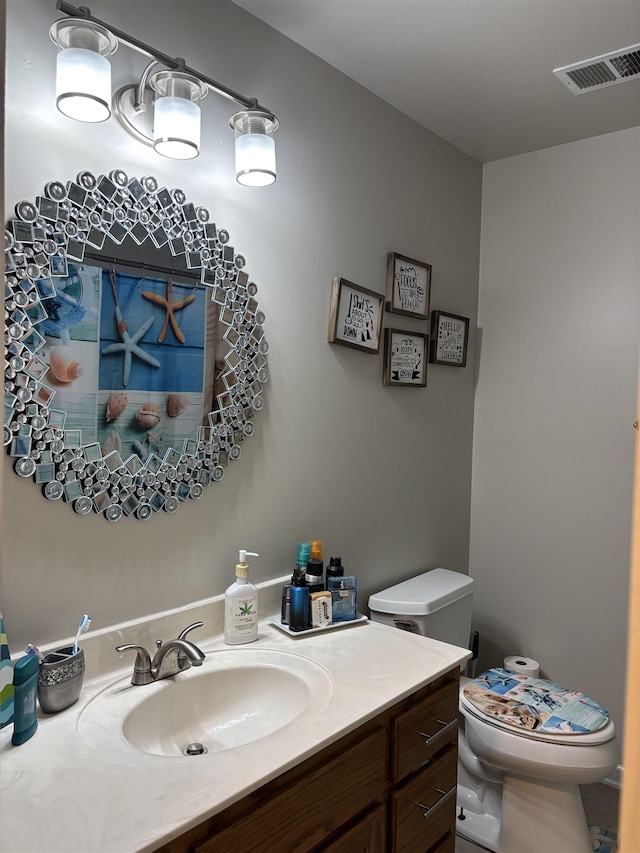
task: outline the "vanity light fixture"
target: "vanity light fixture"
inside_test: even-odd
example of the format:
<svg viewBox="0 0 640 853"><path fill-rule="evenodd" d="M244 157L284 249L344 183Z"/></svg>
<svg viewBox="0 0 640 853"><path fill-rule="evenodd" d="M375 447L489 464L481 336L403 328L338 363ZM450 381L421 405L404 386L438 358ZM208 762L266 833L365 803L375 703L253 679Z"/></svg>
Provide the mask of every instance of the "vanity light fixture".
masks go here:
<svg viewBox="0 0 640 853"><path fill-rule="evenodd" d="M153 147L160 154L173 159L191 159L199 154L201 114L199 101L207 95L207 87L196 76L177 71L161 71L154 74L149 81L155 93Z"/></svg>
<svg viewBox="0 0 640 853"><path fill-rule="evenodd" d="M57 57L56 90L56 101L58 109L70 118L86 122L102 122L111 116L111 66L107 57L117 50L118 42L106 28L90 22L79 24L73 19L63 19L54 23L50 29L50 37L61 49Z"/></svg>
<svg viewBox="0 0 640 853"><path fill-rule="evenodd" d="M278 128L278 120L270 113L253 110L240 112L231 117L229 123L235 132L235 146L236 180L241 184L247 186L267 186L276 180L275 143L272 133Z"/></svg>
<svg viewBox="0 0 640 853"><path fill-rule="evenodd" d="M59 110L73 119L91 122L105 121L111 114L111 68L108 58L122 43L152 59L143 71L139 82L121 87L113 96L113 110L119 122L137 140L152 147L161 155L175 159L191 159L198 155L200 147L200 103L210 90L244 107L243 111L232 116L229 123L235 133L236 179L244 186L268 186L276 180L275 146L273 134L279 125L277 118L255 99L246 97L185 65L184 59L170 57L132 36L94 17L86 7L77 8L62 0L58 0L56 8L68 16L54 23L49 30L51 39L60 49L57 60L56 101Z"/></svg>

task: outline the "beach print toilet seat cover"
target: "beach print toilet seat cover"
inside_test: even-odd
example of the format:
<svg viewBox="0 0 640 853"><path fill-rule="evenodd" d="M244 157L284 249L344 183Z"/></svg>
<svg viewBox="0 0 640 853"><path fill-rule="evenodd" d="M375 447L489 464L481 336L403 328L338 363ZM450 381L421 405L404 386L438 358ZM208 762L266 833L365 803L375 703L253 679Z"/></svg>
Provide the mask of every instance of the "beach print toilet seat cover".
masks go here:
<svg viewBox="0 0 640 853"><path fill-rule="evenodd" d="M600 704L582 692L567 689L556 683L540 678L535 678L502 668L492 668L470 681L463 689L463 697L484 716L492 722L515 728L522 732L575 735L596 732L609 722L609 712Z"/></svg>

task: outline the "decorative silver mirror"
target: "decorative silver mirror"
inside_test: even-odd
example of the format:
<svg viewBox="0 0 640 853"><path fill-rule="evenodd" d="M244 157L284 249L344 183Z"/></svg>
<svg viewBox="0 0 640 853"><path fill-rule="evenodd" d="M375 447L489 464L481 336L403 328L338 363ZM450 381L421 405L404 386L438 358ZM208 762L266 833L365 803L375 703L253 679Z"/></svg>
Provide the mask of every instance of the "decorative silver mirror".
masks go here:
<svg viewBox="0 0 640 853"><path fill-rule="evenodd" d="M5 232L5 374L4 443L18 476L35 480L48 500L64 499L80 516L96 511L112 522L130 516L144 521L160 509L173 514L183 503L200 498L208 483L222 481L226 466L240 457L243 441L253 434L256 412L263 407L262 389L268 378L264 316L256 301L257 287L245 270L245 259L229 245L229 233L210 221L208 210L189 203L183 191L159 186L155 177L129 178L121 169L97 177L86 170L66 184L51 180L34 202L21 201Z"/></svg>

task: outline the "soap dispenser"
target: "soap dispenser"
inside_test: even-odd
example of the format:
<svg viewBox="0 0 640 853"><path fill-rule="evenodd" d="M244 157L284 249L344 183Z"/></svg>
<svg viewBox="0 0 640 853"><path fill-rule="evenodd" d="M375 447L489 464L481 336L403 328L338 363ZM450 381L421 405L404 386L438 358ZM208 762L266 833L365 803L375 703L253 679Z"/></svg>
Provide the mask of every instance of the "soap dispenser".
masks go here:
<svg viewBox="0 0 640 853"><path fill-rule="evenodd" d="M258 639L258 589L248 581L248 565L246 561L247 556L258 556L258 553L239 550L239 561L235 568L236 580L225 592L225 613L224 636L225 643L232 645L252 642Z"/></svg>

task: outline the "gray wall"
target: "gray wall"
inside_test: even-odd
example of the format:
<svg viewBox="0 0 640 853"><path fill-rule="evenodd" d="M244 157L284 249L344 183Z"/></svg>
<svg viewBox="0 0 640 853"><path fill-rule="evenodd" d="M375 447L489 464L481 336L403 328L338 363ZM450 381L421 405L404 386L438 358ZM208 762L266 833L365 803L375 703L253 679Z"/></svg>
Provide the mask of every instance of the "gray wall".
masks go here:
<svg viewBox="0 0 640 853"><path fill-rule="evenodd" d="M77 518L66 505L47 503L33 484L21 482L5 464L4 489L2 607L13 648L70 636L84 611L102 626L219 593L231 582L238 547L254 548L253 576L260 581L290 571L298 539L323 538L327 554L339 554L360 580L363 603L370 592L438 564L471 574L478 580L474 620L483 637L483 663L497 663L505 652L518 651L540 659L545 675L580 687L608 704L616 721L622 719L632 457L638 330L638 130L628 131L490 164L484 170L481 306L477 374L475 360L482 167L228 2L97 2L92 12L273 108L283 123L278 135L279 181L267 191L241 189L232 178L232 140L225 123L234 107L210 94L203 106L203 153L191 164L164 160L129 138L114 120L95 127L71 122L56 111L53 99L55 52L46 32L55 14L50 2L8 0L6 218L20 199L34 199L49 179L69 180L83 168L102 173L119 166L132 175L154 174L169 187L179 186L231 233L233 245L245 255L267 318L271 377L257 432L221 484L171 518L162 513L144 525L126 520L113 527L99 517ZM433 263L432 306L472 317L469 366L464 370L430 365L426 390L381 387L382 359L325 343L331 280L337 274L383 293L386 252L395 251ZM124 47L113 60L115 87L129 80L145 63ZM422 330L425 324L389 314L384 325ZM471 460L476 380L473 494Z"/></svg>
<svg viewBox="0 0 640 853"><path fill-rule="evenodd" d="M479 319L478 378L475 407L470 574L477 580L474 622L483 639L482 664L496 663L507 653L519 653L539 660L544 675L584 691L606 704L617 723L622 723L624 688L633 470L638 365L640 264L638 260L640 129L636 128L489 164L484 168Z"/></svg>
<svg viewBox="0 0 640 853"><path fill-rule="evenodd" d="M277 134L279 181L264 191L238 187L233 177L233 139L226 123L235 106L211 93L203 104L203 151L197 161L183 163L164 159L127 136L114 119L100 126L83 125L58 114L54 101L55 50L47 31L56 14L52 2L8 0L6 166L6 218L20 199L34 200L49 180L71 180L82 168L103 174L119 166L131 176L153 174L170 188L181 187L193 203L205 205L245 257L266 317L271 378L256 432L223 480L173 517L161 513L145 524L125 519L114 527L96 515L80 519L68 505L47 503L34 483L22 481L5 465L4 488L2 607L12 648L70 636L84 611L98 627L220 593L231 583L239 547L260 552L252 562L252 576L259 581L291 571L298 539L319 538L359 578L363 608L370 593L426 568L441 565L464 572L468 569L475 332L479 257L481 166L238 8L227 2L92 2L93 14L173 55L185 56L188 64L271 107L282 122ZM332 276L339 275L382 293L389 250L433 264L432 307L472 317L469 366L463 370L431 365L426 389L382 387L382 358L326 343ZM123 46L113 58L114 88L132 80L146 61ZM388 314L385 325L426 331L426 323Z"/></svg>

